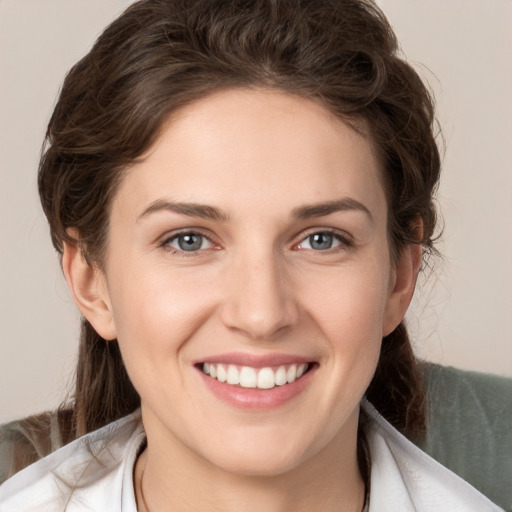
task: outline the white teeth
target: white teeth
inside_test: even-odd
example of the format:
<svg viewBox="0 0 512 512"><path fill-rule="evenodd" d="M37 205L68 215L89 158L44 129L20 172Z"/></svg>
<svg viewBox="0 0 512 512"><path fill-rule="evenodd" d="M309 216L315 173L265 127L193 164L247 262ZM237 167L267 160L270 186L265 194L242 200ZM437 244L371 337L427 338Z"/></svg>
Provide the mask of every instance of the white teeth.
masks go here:
<svg viewBox="0 0 512 512"><path fill-rule="evenodd" d="M227 374L226 371L222 365L218 365L217 368L217 380L220 382L226 382L227 378Z"/></svg>
<svg viewBox="0 0 512 512"><path fill-rule="evenodd" d="M291 365L288 370L287 373L287 379L288 383L291 383L295 381L297 376L297 366L295 365Z"/></svg>
<svg viewBox="0 0 512 512"><path fill-rule="evenodd" d="M250 367L242 367L240 374L240 386L246 388L253 388L257 387L257 375L255 369Z"/></svg>
<svg viewBox="0 0 512 512"><path fill-rule="evenodd" d="M245 388L270 389L276 386L281 386L288 383L292 383L303 375L307 370L309 366L306 362L299 365L293 364L286 368L283 364L276 369L268 367L258 369L246 366L238 367L235 365L227 365L203 363L203 372L220 382L232 385L239 385Z"/></svg>
<svg viewBox="0 0 512 512"><path fill-rule="evenodd" d="M298 367L296 377L297 379L301 377L303 375L307 368L307 364L305 362Z"/></svg>
<svg viewBox="0 0 512 512"><path fill-rule="evenodd" d="M228 366L227 377L227 383L233 385L238 385L240 382L240 374L238 370L235 366L231 365Z"/></svg>
<svg viewBox="0 0 512 512"><path fill-rule="evenodd" d="M261 389L272 389L275 385L275 376L273 370L270 368L264 368L259 371L258 376L257 383L257 387Z"/></svg>
<svg viewBox="0 0 512 512"><path fill-rule="evenodd" d="M286 370L284 366L280 366L276 372L275 375L275 384L280 386L286 384L287 384L287 374Z"/></svg>

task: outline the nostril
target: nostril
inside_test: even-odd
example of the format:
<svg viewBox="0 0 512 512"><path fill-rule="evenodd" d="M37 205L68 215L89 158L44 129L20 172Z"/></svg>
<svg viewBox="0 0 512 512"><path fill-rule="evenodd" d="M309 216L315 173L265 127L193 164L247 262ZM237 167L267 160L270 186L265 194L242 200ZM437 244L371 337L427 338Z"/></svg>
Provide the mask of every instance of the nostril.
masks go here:
<svg viewBox="0 0 512 512"><path fill-rule="evenodd" d="M229 310L225 310L223 316L223 322L229 328L243 333L248 338L259 341L271 341L288 329L295 325L297 320L298 315L293 314L289 314L276 307L269 309L253 307L251 308L238 304Z"/></svg>

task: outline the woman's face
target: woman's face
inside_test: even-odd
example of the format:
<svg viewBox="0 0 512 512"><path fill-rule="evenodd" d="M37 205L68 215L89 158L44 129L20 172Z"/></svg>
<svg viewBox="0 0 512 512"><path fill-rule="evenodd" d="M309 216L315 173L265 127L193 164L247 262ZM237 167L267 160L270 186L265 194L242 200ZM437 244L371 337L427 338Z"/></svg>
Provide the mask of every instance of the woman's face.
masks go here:
<svg viewBox="0 0 512 512"><path fill-rule="evenodd" d="M112 206L102 295L107 313L90 319L103 337L117 337L130 376L141 397L144 422L150 443L157 442L163 453L183 453L226 470L247 474L278 474L341 449L355 451L359 402L373 375L377 363L382 337L393 329L403 316L403 298L398 297L396 271L391 263L386 227L386 201L379 167L368 141L316 103L280 92L233 90L213 94L182 109L169 123L144 159L127 170Z"/></svg>

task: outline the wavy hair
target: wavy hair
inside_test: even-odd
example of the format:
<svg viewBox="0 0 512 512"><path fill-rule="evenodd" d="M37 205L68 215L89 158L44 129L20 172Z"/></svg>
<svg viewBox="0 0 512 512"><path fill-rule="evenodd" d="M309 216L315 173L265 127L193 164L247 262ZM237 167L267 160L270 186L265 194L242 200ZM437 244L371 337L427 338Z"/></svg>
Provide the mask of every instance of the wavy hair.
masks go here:
<svg viewBox="0 0 512 512"><path fill-rule="evenodd" d="M217 90L232 88L263 88L284 91L319 103L355 128L363 126L373 144L383 169L388 205L388 233L392 255L396 258L407 243L422 244L426 256L434 250L436 215L434 196L439 179L440 163L432 98L416 72L400 55L396 37L382 12L370 0L142 0L132 5L102 33L89 53L68 72L48 127L38 177L40 199L50 225L52 242L61 255L64 242L79 245L89 265L102 267L109 226L110 206L126 167L135 161L154 143L170 113ZM117 342L103 340L83 318L73 406L73 426L76 435L82 435L133 411L141 402L125 370ZM383 340L380 361L366 396L393 425L410 437L422 431L425 421L424 402L420 377L404 323ZM419 218L424 226L420 238L415 229ZM67 228L74 228L79 234L78 241L70 236Z"/></svg>

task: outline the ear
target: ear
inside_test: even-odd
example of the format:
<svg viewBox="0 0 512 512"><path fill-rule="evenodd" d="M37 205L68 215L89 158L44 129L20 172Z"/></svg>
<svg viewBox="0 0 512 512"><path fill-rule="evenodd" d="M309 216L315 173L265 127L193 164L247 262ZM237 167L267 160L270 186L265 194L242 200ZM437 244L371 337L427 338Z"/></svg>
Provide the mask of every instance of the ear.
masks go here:
<svg viewBox="0 0 512 512"><path fill-rule="evenodd" d="M76 304L84 317L88 320L99 335L106 340L112 340L117 337L108 287L104 273L97 267L87 262L78 243L74 244L65 241L62 259L62 266L66 281ZM74 239L78 239L78 233L74 230L67 230Z"/></svg>
<svg viewBox="0 0 512 512"><path fill-rule="evenodd" d="M408 243L402 250L396 263L392 271L391 282L390 286L391 290L388 298L383 325L382 337L386 336L392 332L400 323L403 319L405 315L413 296L415 288L422 257L422 246L419 244Z"/></svg>

